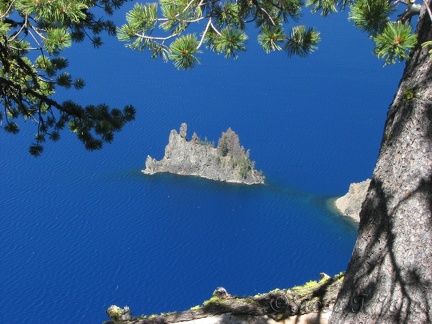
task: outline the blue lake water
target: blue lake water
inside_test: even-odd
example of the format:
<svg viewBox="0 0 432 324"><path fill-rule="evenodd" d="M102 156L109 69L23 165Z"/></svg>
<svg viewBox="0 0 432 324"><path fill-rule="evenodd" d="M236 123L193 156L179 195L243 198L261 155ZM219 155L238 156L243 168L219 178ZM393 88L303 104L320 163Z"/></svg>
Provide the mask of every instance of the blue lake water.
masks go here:
<svg viewBox="0 0 432 324"><path fill-rule="evenodd" d="M356 238L356 226L327 208L328 199L346 193L350 182L363 180L371 176L379 148L386 112L395 91L402 67L381 68L382 64L371 55L371 43L340 16L327 19L309 18L322 32L323 41L319 51L308 59L287 59L285 54L267 55L259 51L251 40L250 49L235 62L213 55L203 55L201 66L193 71L181 72L166 64L151 61L146 53L134 53L124 49L122 44L111 42L98 52L80 45L68 52L72 71L86 80L87 87L80 92L65 92L60 94L64 99L75 98L79 101L95 103L105 102L112 105L134 104L138 111L137 119L100 152L86 152L73 135L64 133L60 142L46 144L42 157L36 159L26 154L32 135L27 123L18 137L0 132L2 165L1 171L0 298L0 323L100 323L107 319L104 310L112 304L129 305L135 315L187 309L209 298L216 287L223 286L232 294L249 295L303 283L318 278L321 271L332 275L345 270ZM178 128L183 121L188 123L189 131L215 141L229 126L239 135L242 145L251 151L251 157L267 177L267 184L262 186L231 185L196 178L167 175L146 176L141 173L147 153L161 159L171 129Z"/></svg>

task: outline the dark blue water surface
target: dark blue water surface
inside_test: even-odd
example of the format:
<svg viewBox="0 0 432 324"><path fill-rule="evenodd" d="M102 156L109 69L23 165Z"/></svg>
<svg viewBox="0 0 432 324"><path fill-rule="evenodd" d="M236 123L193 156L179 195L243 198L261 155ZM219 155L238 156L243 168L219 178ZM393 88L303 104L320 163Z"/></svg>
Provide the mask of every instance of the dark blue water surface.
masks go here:
<svg viewBox="0 0 432 324"><path fill-rule="evenodd" d="M0 132L2 165L1 171L0 298L0 323L99 323L107 319L104 310L112 304L129 305L136 315L187 309L209 298L216 286L224 286L231 294L248 295L291 286L319 277L321 271L331 275L345 270L356 238L356 225L332 212L327 205L328 198L344 194L351 182L363 180L371 176L379 147L387 108L396 89L402 66L382 69L382 63L371 55L372 44L346 21L346 14L327 18L305 17L307 21L321 29L323 41L318 52L307 59L287 59L286 54L267 55L258 50L252 38L247 52L234 62L204 53L201 66L192 71L177 71L169 64L151 61L147 53L133 53L115 41L109 42L98 52L81 44L68 51L72 73L86 79L87 87L83 91L61 93L62 99L74 98L83 103L134 104L138 110L137 119L100 152L86 152L73 135L64 133L59 143L47 143L42 157L35 159L26 152L33 136L26 122L19 137ZM268 178L264 186L246 186L220 183L197 178L168 175L145 176L141 173L147 153L161 159L171 129L178 128L183 121L189 124L189 131L215 141L229 126L239 134L242 145L251 150L251 157Z"/></svg>

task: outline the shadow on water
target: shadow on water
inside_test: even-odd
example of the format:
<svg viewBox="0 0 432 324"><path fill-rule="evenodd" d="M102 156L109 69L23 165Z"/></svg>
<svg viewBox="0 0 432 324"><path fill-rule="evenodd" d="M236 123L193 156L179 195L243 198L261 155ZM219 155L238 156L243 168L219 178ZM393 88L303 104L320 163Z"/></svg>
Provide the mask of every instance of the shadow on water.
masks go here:
<svg viewBox="0 0 432 324"><path fill-rule="evenodd" d="M315 194L268 179L264 185L249 185L216 181L211 180L195 176L187 176L165 173L156 174L151 176L143 174L140 169L128 169L120 172L116 172L102 175L107 179L116 180L124 180L149 184L156 182L164 186L176 186L174 187L184 186L187 188L194 187L199 190L230 194L239 193L246 195L259 195L264 194L272 196L287 197L287 203L294 202L301 205L307 206L320 211L318 214L326 218L326 223L334 223L340 226L346 226L348 230L358 231L358 223L351 218L341 215L335 205L335 200L340 197L336 196Z"/></svg>

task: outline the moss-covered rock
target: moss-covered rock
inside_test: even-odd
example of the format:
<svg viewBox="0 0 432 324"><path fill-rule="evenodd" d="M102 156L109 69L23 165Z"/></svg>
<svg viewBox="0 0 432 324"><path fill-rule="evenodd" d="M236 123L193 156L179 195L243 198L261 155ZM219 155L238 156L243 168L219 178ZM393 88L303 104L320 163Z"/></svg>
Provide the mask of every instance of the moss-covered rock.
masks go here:
<svg viewBox="0 0 432 324"><path fill-rule="evenodd" d="M106 311L107 314L111 321L111 322L116 323L127 321L132 319L132 314L130 309L127 305L123 308L120 307L115 305L111 305Z"/></svg>
<svg viewBox="0 0 432 324"><path fill-rule="evenodd" d="M329 309L334 303L342 283L343 278L343 274L341 273L333 277L324 277L319 281L310 281L302 286L297 286L290 289L276 289L266 293L245 297L241 297L230 295L226 291L220 296L216 293L208 300L203 302L201 306L195 306L188 310L181 312L175 312L164 314L138 317L131 321L127 321L124 323L135 324L149 324L174 323L193 320L226 314L231 316L240 318L245 320L237 320L237 323L252 323L259 322L258 319L271 319L275 321L292 318L311 313L321 313ZM223 323L218 320L214 323Z"/></svg>

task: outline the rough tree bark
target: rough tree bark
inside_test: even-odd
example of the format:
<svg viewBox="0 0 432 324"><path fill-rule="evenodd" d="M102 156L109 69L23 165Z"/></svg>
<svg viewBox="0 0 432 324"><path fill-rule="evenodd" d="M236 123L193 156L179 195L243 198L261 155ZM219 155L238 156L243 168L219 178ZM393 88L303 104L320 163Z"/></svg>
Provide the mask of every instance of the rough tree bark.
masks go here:
<svg viewBox="0 0 432 324"><path fill-rule="evenodd" d="M379 156L377 162L367 196L361 211L358 237L330 323L432 323L432 82L432 62L427 48L421 48L420 44L432 38L431 20L423 8L417 28L418 44L407 63L397 92L389 109Z"/></svg>

